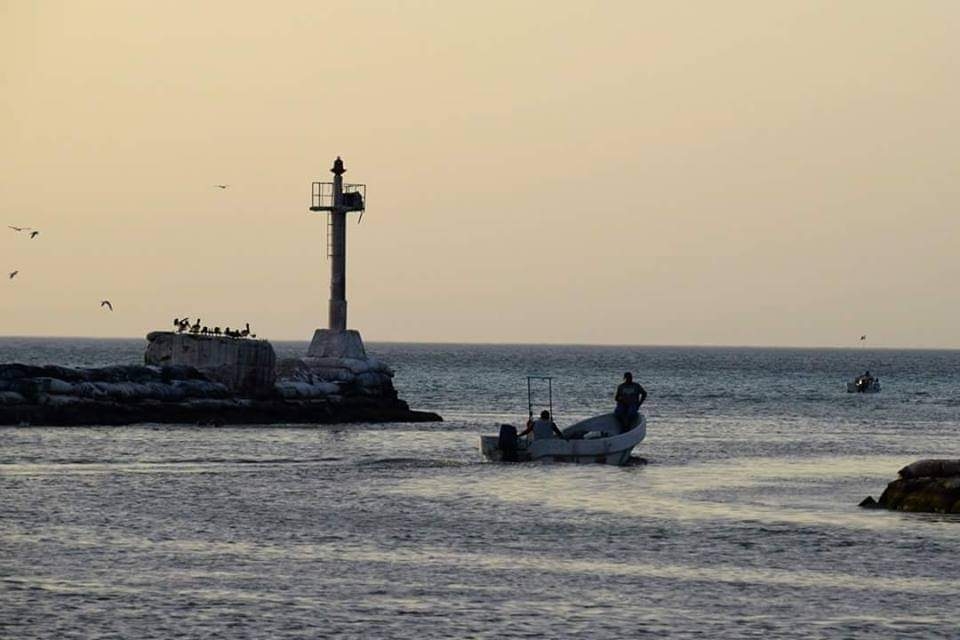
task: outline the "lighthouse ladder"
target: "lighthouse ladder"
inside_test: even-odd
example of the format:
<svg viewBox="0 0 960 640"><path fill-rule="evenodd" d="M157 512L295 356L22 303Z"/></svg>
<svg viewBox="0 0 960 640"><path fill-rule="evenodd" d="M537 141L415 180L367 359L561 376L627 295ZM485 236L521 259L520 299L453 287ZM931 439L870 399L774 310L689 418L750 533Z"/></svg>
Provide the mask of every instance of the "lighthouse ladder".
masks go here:
<svg viewBox="0 0 960 640"><path fill-rule="evenodd" d="M326 255L329 260L333 255L333 248L334 244L333 239L333 217L332 213L328 213L327 217L326 244Z"/></svg>

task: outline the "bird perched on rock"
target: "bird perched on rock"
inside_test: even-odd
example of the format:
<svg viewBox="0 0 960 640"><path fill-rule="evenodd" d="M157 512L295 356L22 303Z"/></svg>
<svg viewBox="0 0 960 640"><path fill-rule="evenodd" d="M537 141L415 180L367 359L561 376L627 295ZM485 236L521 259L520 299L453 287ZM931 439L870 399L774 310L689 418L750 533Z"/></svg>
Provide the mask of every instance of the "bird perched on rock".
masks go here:
<svg viewBox="0 0 960 640"><path fill-rule="evenodd" d="M99 303L101 307L107 307L110 311L114 311L111 302L108 300L103 300Z"/></svg>
<svg viewBox="0 0 960 640"><path fill-rule="evenodd" d="M40 232L35 230L30 233L30 239L34 239L36 237L40 234Z"/></svg>
<svg viewBox="0 0 960 640"><path fill-rule="evenodd" d="M9 273L9 279L12 279L20 272L17 270L14 271Z"/></svg>

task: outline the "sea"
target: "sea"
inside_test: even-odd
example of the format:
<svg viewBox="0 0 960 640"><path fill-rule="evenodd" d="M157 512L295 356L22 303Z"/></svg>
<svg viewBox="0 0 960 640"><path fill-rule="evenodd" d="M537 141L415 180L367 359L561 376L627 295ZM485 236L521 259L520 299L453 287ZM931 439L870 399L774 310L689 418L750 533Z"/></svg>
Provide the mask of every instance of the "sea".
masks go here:
<svg viewBox="0 0 960 640"><path fill-rule="evenodd" d="M864 510L857 504L868 495L878 496L903 466L923 457L960 457L960 351L371 343L367 349L396 369L395 385L411 407L440 413L443 423L200 427L193 424L55 428L32 426L0 428L0 637L13 639L332 638L960 638L960 516ZM485 463L478 452L479 435L497 433L499 423L523 423L528 413L527 376L552 376L552 399L544 380L531 382L535 412L551 404L559 426L612 409L612 395L627 370L647 389L647 436L629 466ZM90 366L142 362L143 340L2 338L0 361ZM881 379L880 394L847 394L844 384L866 369ZM305 354L306 343L275 343L279 358Z"/></svg>

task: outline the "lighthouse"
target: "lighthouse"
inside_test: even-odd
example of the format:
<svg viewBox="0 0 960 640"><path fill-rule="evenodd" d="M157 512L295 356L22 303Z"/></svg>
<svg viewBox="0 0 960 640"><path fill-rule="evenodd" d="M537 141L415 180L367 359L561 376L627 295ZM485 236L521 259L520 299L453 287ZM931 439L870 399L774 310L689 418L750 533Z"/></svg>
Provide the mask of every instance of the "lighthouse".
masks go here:
<svg viewBox="0 0 960 640"><path fill-rule="evenodd" d="M343 175L346 171L342 159L338 156L330 170L333 175L333 182L313 182L310 211L327 213L327 231L326 254L330 262L330 294L328 312L328 327L315 330L308 353L309 357L367 358L359 332L347 329L346 270L346 233L348 214L356 213L359 221L365 209L366 187L362 184L344 184Z"/></svg>

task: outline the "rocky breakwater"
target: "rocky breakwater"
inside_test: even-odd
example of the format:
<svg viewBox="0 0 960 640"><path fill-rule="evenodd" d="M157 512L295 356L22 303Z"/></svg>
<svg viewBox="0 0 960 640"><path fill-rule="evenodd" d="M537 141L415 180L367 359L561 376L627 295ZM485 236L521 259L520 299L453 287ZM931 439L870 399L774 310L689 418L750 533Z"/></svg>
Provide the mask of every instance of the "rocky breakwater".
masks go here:
<svg viewBox="0 0 960 640"><path fill-rule="evenodd" d="M899 478L889 483L878 501L871 496L861 502L860 506L867 508L881 508L912 512L960 514L960 459L925 459L913 463L899 470Z"/></svg>
<svg viewBox="0 0 960 640"><path fill-rule="evenodd" d="M145 364L92 368L0 364L0 425L115 425L137 423L261 424L321 424L359 422L415 422L438 421L442 418L433 413L413 411L395 394L389 369L375 362L360 368L355 362L340 366L308 362L300 366L286 365L278 379L274 352L270 342L158 332L149 334Z"/></svg>
<svg viewBox="0 0 960 640"><path fill-rule="evenodd" d="M216 421L221 411L235 404L230 392L223 384L212 381L192 367L151 367L136 365L115 366L100 368L72 368L57 366L33 366L14 363L0 365L0 425L114 425L141 422L181 422Z"/></svg>
<svg viewBox="0 0 960 640"><path fill-rule="evenodd" d="M285 359L278 364L275 388L282 397L288 400L305 400L328 399L350 406L359 406L372 404L408 410L406 403L399 398L392 381L395 374L391 368L374 357L368 355L358 332L318 330L305 357Z"/></svg>

